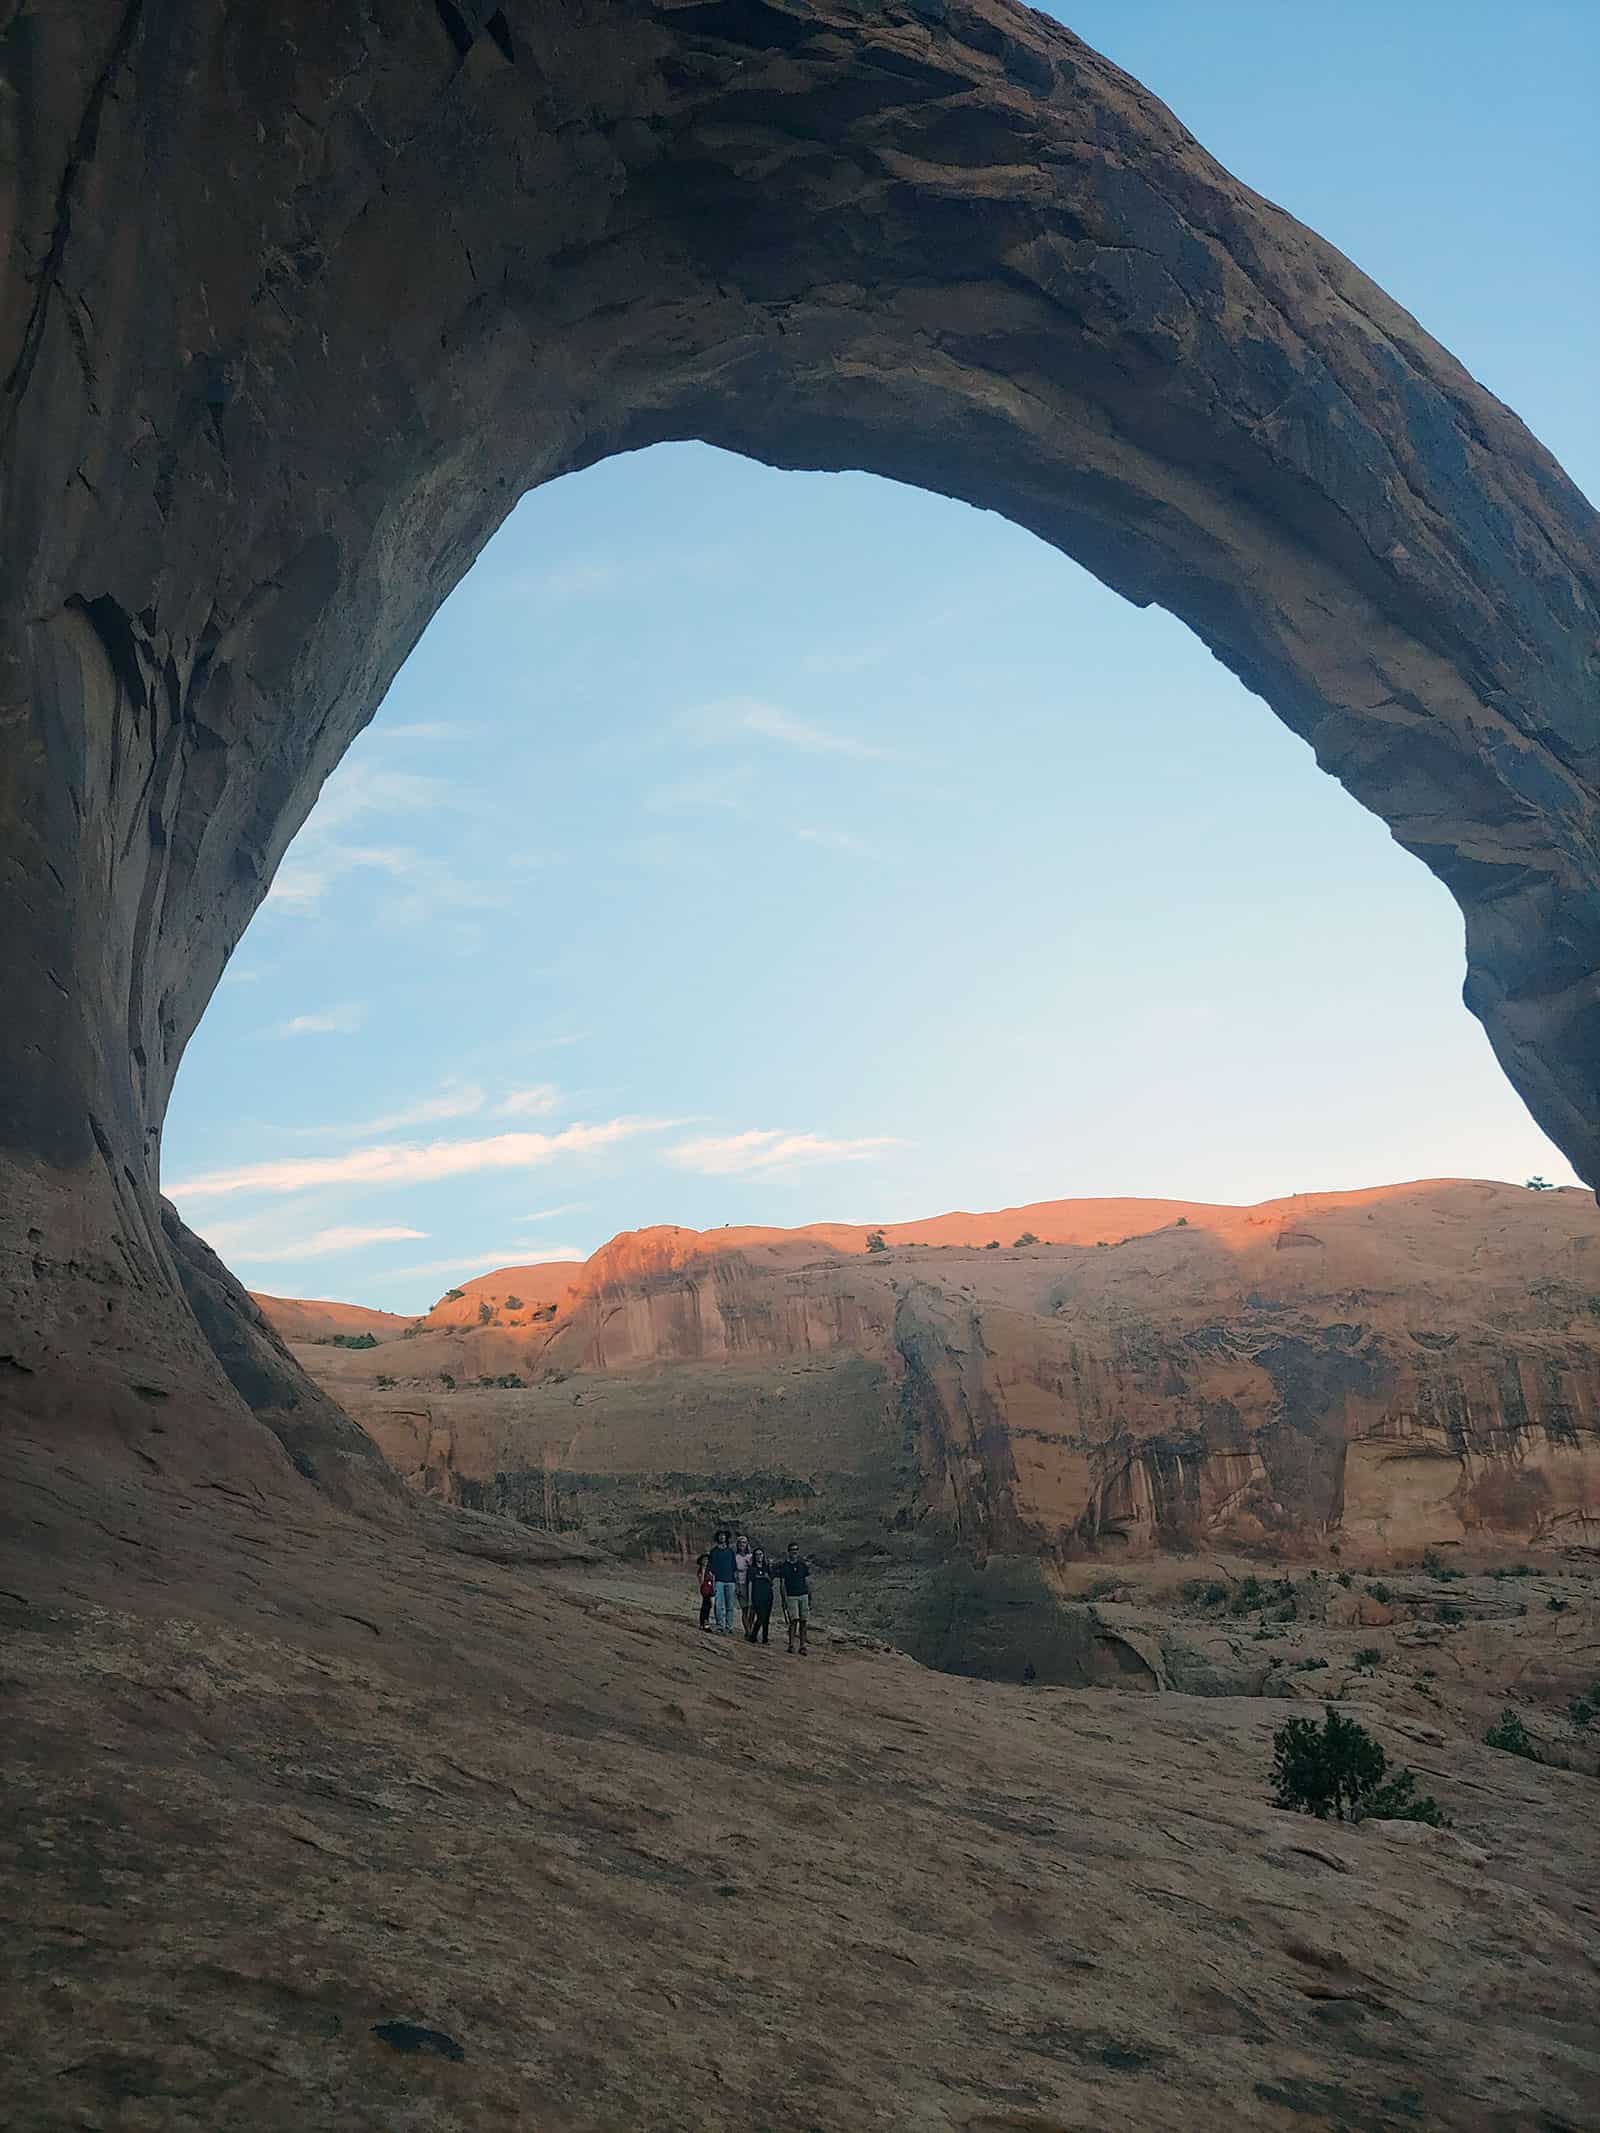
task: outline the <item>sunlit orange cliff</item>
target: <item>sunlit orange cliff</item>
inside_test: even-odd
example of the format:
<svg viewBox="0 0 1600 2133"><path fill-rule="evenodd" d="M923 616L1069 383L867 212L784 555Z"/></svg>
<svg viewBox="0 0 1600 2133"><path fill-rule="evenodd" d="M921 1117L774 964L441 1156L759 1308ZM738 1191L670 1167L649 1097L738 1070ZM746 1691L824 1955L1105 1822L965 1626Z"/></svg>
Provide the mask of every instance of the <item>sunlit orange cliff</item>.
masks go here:
<svg viewBox="0 0 1600 2133"><path fill-rule="evenodd" d="M1044 1559L1218 1543L1372 1559L1463 1540L1551 1543L1600 1539L1600 1216L1590 1195L1448 1179L1235 1207L1153 1200L1060 1201L869 1228L648 1230L617 1236L584 1265L516 1267L465 1282L420 1320L258 1297L298 1355L418 1489L541 1524L581 1527L622 1549L677 1552L729 1506L752 1518L798 1518L841 1550L917 1547ZM372 1349L330 1343L370 1332Z"/></svg>

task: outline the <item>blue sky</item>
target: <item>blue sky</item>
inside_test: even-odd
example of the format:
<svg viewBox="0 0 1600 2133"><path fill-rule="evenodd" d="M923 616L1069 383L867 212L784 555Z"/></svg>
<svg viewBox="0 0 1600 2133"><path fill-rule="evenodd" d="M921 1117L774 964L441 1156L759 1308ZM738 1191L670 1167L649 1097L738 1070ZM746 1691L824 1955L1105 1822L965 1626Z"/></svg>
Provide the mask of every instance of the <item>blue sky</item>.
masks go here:
<svg viewBox="0 0 1600 2133"><path fill-rule="evenodd" d="M1171 617L1132 610L1034 538L994 517L863 475L795 476L686 444L613 461L526 498L434 623L298 838L185 1060L167 1132L163 1176L182 1210L254 1287L420 1310L458 1274L590 1250L626 1226L885 1219L1067 1195L1132 1194L1242 1200L1436 1174L1572 1177L1521 1108L1460 1001L1461 925L1451 899ZM1600 489L1592 352L1600 325L1593 245L1599 35L1592 6L1345 3L1335 15L1274 4L1095 1L1062 18L1159 93L1224 164L1347 250L1523 416L1592 495Z"/></svg>

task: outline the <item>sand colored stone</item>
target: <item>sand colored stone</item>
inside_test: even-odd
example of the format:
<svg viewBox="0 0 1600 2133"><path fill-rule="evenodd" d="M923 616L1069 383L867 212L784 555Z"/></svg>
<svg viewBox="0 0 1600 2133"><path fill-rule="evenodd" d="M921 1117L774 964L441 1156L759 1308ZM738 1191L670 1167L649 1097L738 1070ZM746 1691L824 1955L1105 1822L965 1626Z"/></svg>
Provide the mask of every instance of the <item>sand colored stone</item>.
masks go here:
<svg viewBox="0 0 1600 2133"><path fill-rule="evenodd" d="M1446 2133L1575 2133L1598 2126L1594 1778L1493 1753L1436 1711L1359 1698L1350 1705L1451 1809L1455 1830L1317 1824L1266 1805L1270 1731L1301 1701L1042 1690L954 1681L859 1644L826 1600L807 1661L698 1635L683 1581L478 1564L332 1514L305 1481L296 1507L185 1492L144 1472L90 1493L63 1475L12 1500L0 1538L7 1777L0 1849L9 1918L0 1957L0 2030L9 2123L33 2133L100 2127L124 2132L507 2133L735 2133L771 2124L926 2133L1310 2133L1423 2126Z"/></svg>
<svg viewBox="0 0 1600 2133"><path fill-rule="evenodd" d="M1458 1179L1231 1207L1161 1201L1052 1202L887 1227L887 1251L866 1250L867 1227L780 1231L656 1229L617 1237L584 1266L486 1276L404 1343L365 1353L301 1345L298 1357L365 1425L398 1470L432 1493L538 1518L556 1504L619 1544L638 1519L759 1475L821 1491L805 1515L860 1542L887 1528L936 1534L972 1552L1051 1553L1229 1542L1315 1552L1334 1540L1373 1561L1467 1539L1549 1545L1600 1539L1600 1217L1589 1197ZM534 1291L542 1271L552 1300L535 1313L491 1301Z"/></svg>

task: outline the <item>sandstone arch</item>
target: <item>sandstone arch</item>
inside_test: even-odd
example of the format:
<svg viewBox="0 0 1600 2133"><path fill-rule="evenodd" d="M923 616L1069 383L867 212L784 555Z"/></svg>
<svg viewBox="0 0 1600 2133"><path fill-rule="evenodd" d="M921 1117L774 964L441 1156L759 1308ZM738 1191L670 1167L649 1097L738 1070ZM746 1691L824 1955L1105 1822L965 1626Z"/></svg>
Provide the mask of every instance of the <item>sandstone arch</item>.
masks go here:
<svg viewBox="0 0 1600 2133"><path fill-rule="evenodd" d="M1545 451L1405 314L1332 249L1224 173L1149 94L1055 25L1000 0L298 0L265 10L237 0L88 0L64 10L21 2L0 34L12 192L3 313L5 881L0 1380L13 1413L57 1429L114 1416L135 1444L175 1394L226 1417L229 1398L178 1286L155 1195L161 1117L184 1044L290 836L428 618L522 489L622 448L693 435L784 465L867 467L1005 511L1131 597L1176 611L1453 890L1466 916L1469 1000L1534 1114L1592 1182L1600 1182L1600 729L1594 710L1597 521Z"/></svg>

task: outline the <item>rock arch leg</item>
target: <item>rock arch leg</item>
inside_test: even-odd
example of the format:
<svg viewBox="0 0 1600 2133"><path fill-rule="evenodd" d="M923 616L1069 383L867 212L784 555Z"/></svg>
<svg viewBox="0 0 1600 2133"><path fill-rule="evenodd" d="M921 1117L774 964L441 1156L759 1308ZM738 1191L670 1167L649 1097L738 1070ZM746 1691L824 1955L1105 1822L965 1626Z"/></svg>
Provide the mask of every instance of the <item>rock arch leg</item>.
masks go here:
<svg viewBox="0 0 1600 2133"><path fill-rule="evenodd" d="M511 0L502 7L88 0L74 9L16 11L0 38L15 189L0 322L4 757L0 1201L0 1395L23 1417L144 1412L135 1382L221 1413L232 1397L182 1295L156 1203L160 1124L181 1050L290 837L428 618L523 488L620 448L697 435L787 466L864 466L1005 511L1129 595L1178 613L1452 889L1466 916L1469 1000L1534 1114L1591 1181L1600 1181L1600 878L1595 517L1524 428L1343 257L1222 171L1156 100L1065 31L995 0Z"/></svg>

